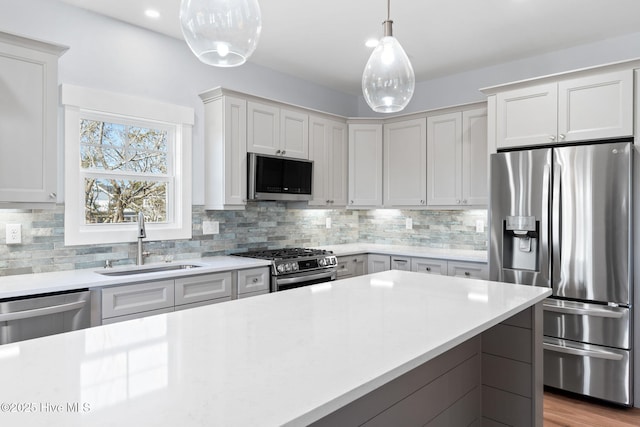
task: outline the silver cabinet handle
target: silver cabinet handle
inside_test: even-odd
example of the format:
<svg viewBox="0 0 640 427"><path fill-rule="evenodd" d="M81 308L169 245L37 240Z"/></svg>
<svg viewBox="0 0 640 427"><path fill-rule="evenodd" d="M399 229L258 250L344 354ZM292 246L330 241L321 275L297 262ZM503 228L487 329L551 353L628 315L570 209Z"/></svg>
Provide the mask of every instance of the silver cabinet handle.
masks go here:
<svg viewBox="0 0 640 427"><path fill-rule="evenodd" d="M277 155L281 153L281 150L278 149L275 154Z"/></svg>
<svg viewBox="0 0 640 427"><path fill-rule="evenodd" d="M0 314L0 322L32 318L79 309L83 308L88 303L85 301L79 301L77 302L69 303L46 307L41 308L10 313Z"/></svg>
<svg viewBox="0 0 640 427"><path fill-rule="evenodd" d="M421 200L420 202L423 206L425 204L425 200Z"/></svg>
<svg viewBox="0 0 640 427"><path fill-rule="evenodd" d="M590 357L602 359L615 360L623 360L623 355L604 350L598 350L598 351L582 349L577 349L549 343L543 343L543 349L546 350L573 355L586 357Z"/></svg>
<svg viewBox="0 0 640 427"><path fill-rule="evenodd" d="M286 150L282 150L281 153L281 155L285 155L286 154Z"/></svg>
<svg viewBox="0 0 640 427"><path fill-rule="evenodd" d="M258 278L254 278L253 281L253 283L258 283L259 279Z"/></svg>
<svg viewBox="0 0 640 427"><path fill-rule="evenodd" d="M354 204L354 201L352 200L351 199L350 204Z"/></svg>
<svg viewBox="0 0 640 427"><path fill-rule="evenodd" d="M465 200L467 199L463 200L463 204L467 204L467 200Z"/></svg>
<svg viewBox="0 0 640 427"><path fill-rule="evenodd" d="M563 140L567 137L563 134L560 134L559 137L560 140Z"/></svg>
<svg viewBox="0 0 640 427"><path fill-rule="evenodd" d="M555 135L550 135L549 138L550 141L555 141L556 139Z"/></svg>
<svg viewBox="0 0 640 427"><path fill-rule="evenodd" d="M57 197L57 193L53 192L49 194L49 198L54 199Z"/></svg>
<svg viewBox="0 0 640 427"><path fill-rule="evenodd" d="M428 272L431 271L431 267L426 267L425 270L426 271Z"/></svg>
<svg viewBox="0 0 640 427"><path fill-rule="evenodd" d="M466 271L465 270L464 274L467 278L468 277L471 275L470 272Z"/></svg>

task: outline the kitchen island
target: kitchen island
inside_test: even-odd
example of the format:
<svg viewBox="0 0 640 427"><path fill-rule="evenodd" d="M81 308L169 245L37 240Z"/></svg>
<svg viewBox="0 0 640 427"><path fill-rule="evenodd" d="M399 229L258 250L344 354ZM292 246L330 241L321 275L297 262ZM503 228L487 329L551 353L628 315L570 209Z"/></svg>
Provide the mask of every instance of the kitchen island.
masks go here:
<svg viewBox="0 0 640 427"><path fill-rule="evenodd" d="M212 426L343 425L368 421L373 425L402 420L408 424L422 416L438 425L453 425L462 419L481 424L481 418L519 425L542 425L541 378L541 301L550 293L547 289L400 271L390 271L145 318L0 346L0 371L4 384L0 387L1 425L85 426L150 425Z"/></svg>

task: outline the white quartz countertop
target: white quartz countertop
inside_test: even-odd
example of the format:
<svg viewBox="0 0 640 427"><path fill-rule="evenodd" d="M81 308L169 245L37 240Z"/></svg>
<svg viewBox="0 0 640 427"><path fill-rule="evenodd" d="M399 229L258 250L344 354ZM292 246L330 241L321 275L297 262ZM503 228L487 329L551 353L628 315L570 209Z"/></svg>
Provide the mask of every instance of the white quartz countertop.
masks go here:
<svg viewBox="0 0 640 427"><path fill-rule="evenodd" d="M305 425L350 402L549 296L550 289L400 271L388 271L265 295L0 346L0 379L1 425L40 426L250 426Z"/></svg>
<svg viewBox="0 0 640 427"><path fill-rule="evenodd" d="M488 258L488 252L486 251L451 249L443 249L415 246L376 244L362 243L357 243L353 244L344 244L320 246L319 248L333 251L336 256L343 256L367 253L413 257L432 258L486 263Z"/></svg>
<svg viewBox="0 0 640 427"><path fill-rule="evenodd" d="M0 299L7 298L86 288L100 287L177 277L251 268L270 265L270 261L231 256L219 256L192 260L181 260L170 263L152 264L141 266L143 268L181 264L195 265L199 267L186 270L179 270L151 273L140 275L107 276L100 273L128 270L137 267L133 266L116 267L109 269L98 268L18 275L0 277Z"/></svg>

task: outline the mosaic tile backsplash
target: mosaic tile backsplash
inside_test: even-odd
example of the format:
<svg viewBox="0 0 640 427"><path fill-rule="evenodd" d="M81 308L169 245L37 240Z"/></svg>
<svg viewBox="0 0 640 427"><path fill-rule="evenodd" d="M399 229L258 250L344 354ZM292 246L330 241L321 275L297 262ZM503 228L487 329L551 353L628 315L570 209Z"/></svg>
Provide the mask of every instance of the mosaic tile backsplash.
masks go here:
<svg viewBox="0 0 640 427"><path fill-rule="evenodd" d="M439 248L486 250L488 239L486 231L487 210L452 210L448 211L379 209L375 210L332 210L296 209L279 202L249 203L245 211L205 211L202 206L193 206L193 237L189 240L145 242L145 251L151 252L145 263L161 262L169 258L176 260L221 255L252 249L291 247L311 247L325 245L364 242L383 244L410 245ZM51 210L0 210L0 276L102 267L107 259L113 260L115 266L135 263L136 243L75 246L64 246L64 206L60 205ZM5 226L13 223L22 225L22 244L7 245L5 239ZM220 234L202 235L202 221L219 221ZM485 232L475 232L478 220L485 226ZM411 218L413 229L406 229L406 219ZM331 218L331 229L326 229L326 218Z"/></svg>

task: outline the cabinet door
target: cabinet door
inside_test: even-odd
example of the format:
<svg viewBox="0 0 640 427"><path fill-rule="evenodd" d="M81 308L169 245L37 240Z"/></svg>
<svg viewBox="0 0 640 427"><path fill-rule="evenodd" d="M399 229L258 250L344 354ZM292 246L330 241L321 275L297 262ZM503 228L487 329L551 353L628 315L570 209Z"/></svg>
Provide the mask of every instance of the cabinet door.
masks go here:
<svg viewBox="0 0 640 427"><path fill-rule="evenodd" d="M280 109L274 106L253 102L247 102L247 151L252 152L270 155L274 155L279 154L280 148Z"/></svg>
<svg viewBox="0 0 640 427"><path fill-rule="evenodd" d="M487 140L487 108L471 110L462 112L462 166L461 170L462 176L462 203L466 205L485 206L488 204L488 163Z"/></svg>
<svg viewBox="0 0 640 427"><path fill-rule="evenodd" d="M0 127L0 202L31 203L55 203L57 199L57 153L58 93L57 64L59 54L65 50L59 47L14 36L0 34L0 109L2 113ZM26 47L33 44L34 50Z"/></svg>
<svg viewBox="0 0 640 427"><path fill-rule="evenodd" d="M422 206L426 204L427 188L427 153L426 120L422 118L387 124L384 125L383 151L384 165L383 171L384 183L383 189L384 201L384 206Z"/></svg>
<svg viewBox="0 0 640 427"><path fill-rule="evenodd" d="M496 140L497 148L516 147L545 144L556 141L557 129L557 83L549 83L531 87L498 93L496 99Z"/></svg>
<svg viewBox="0 0 640 427"><path fill-rule="evenodd" d="M312 206L325 206L330 207L346 205L347 193L348 147L346 133L346 124L339 122L311 116L310 120L309 157L314 162L313 169L313 198L308 204Z"/></svg>
<svg viewBox="0 0 640 427"><path fill-rule="evenodd" d="M462 138L462 115L458 112L435 116L427 117L427 145L428 177L427 181L428 187L427 198L427 204L431 206L458 205L462 203L461 193Z"/></svg>
<svg viewBox="0 0 640 427"><path fill-rule="evenodd" d="M247 126L247 109L245 100L228 96L210 101L205 101L205 208L210 209L242 208L246 205L247 189Z"/></svg>
<svg viewBox="0 0 640 427"><path fill-rule="evenodd" d="M371 254L367 256L367 274L385 271L390 270L391 267L390 256L384 255Z"/></svg>
<svg viewBox="0 0 640 427"><path fill-rule="evenodd" d="M443 260L424 258L411 258L411 271L423 273L432 274L447 275L447 261Z"/></svg>
<svg viewBox="0 0 640 427"><path fill-rule="evenodd" d="M102 318L107 318L131 314L165 308L173 308L174 304L174 280L162 280L164 281L151 282L128 285L109 287L102 289Z"/></svg>
<svg viewBox="0 0 640 427"><path fill-rule="evenodd" d="M488 270L488 265L485 263L479 263L456 261L449 261L447 274L450 276L462 277L479 279L488 280L489 273Z"/></svg>
<svg viewBox="0 0 640 427"><path fill-rule="evenodd" d="M280 127L281 132L280 137L280 153L286 157L305 159L309 159L309 119L308 115L298 112L284 109L280 109L280 118L281 122Z"/></svg>
<svg viewBox="0 0 640 427"><path fill-rule="evenodd" d="M227 297L231 296L232 272L224 272L226 273L209 274L180 278L175 280L175 304L179 305Z"/></svg>
<svg viewBox="0 0 640 427"><path fill-rule="evenodd" d="M371 207L378 207L382 205L382 172L383 164L382 157L383 153L382 140L382 124L350 124L349 129L349 206L358 207L364 206Z"/></svg>
<svg viewBox="0 0 640 427"><path fill-rule="evenodd" d="M353 271L350 267L353 261L353 257L349 256L337 257L337 279L341 279L353 276Z"/></svg>
<svg viewBox="0 0 640 427"><path fill-rule="evenodd" d="M629 136L633 136L633 71L628 69L623 71L607 73L559 82L558 87L558 139L566 141L575 141Z"/></svg>
<svg viewBox="0 0 640 427"><path fill-rule="evenodd" d="M411 259L407 257L391 256L391 269L393 270L397 270L410 271L411 269Z"/></svg>
<svg viewBox="0 0 640 427"><path fill-rule="evenodd" d="M243 294L250 293L261 292L265 291L268 293L270 289L270 272L269 267L260 267L251 269L241 270L237 272L238 293L238 297Z"/></svg>
<svg viewBox="0 0 640 427"><path fill-rule="evenodd" d="M334 121L329 121L328 157L331 168L331 172L328 178L328 187L330 190L330 207L343 207L347 205L347 188L348 166L348 151L347 128L345 123Z"/></svg>

